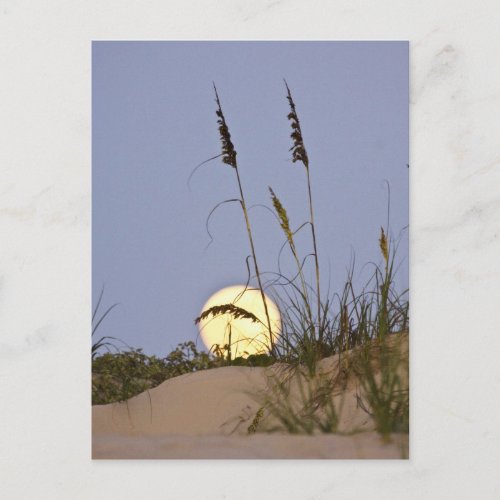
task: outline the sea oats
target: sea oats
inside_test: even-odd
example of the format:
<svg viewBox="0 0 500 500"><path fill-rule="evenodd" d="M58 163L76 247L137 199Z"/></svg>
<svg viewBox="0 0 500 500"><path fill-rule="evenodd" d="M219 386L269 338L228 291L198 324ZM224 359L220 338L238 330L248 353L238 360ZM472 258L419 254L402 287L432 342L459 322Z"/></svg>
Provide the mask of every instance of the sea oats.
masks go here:
<svg viewBox="0 0 500 500"><path fill-rule="evenodd" d="M229 130L222 108L215 83L214 88L217 106L216 114L218 118L217 122L219 126L219 130L222 146L222 161L234 168L240 194L240 201L245 221L256 277L264 308L267 322L267 326L269 333L271 348L272 350L274 346L271 324L267 303L265 299L264 290L259 269L251 227L240 177L236 157L237 154L233 144Z"/></svg>
<svg viewBox="0 0 500 500"><path fill-rule="evenodd" d="M237 168L236 157L237 153L231 140L231 136L222 110L221 105L215 84L214 87L218 109L216 110L216 114L218 118L217 122L219 125L219 130L222 146L222 161L227 164L233 167L233 168Z"/></svg>
<svg viewBox="0 0 500 500"><path fill-rule="evenodd" d="M256 414L251 424L248 428L247 430L248 434L251 434L256 433L257 429L264 414L264 407L261 407L256 413Z"/></svg>
<svg viewBox="0 0 500 500"><path fill-rule="evenodd" d="M195 324L196 324L212 315L214 317L225 314L230 314L234 319L238 319L242 318L251 320L253 322L261 322L254 314L244 309L233 304L224 304L220 305L214 306L202 312L202 313L199 317L195 319Z"/></svg>
<svg viewBox="0 0 500 500"><path fill-rule="evenodd" d="M292 152L292 161L294 162L301 161L307 169L309 166L308 156L305 148L299 119L296 111L296 107L289 88L286 81L285 82L287 93L287 99L289 103L291 111L287 116L291 123L292 130L291 137L293 140L293 145L290 149Z"/></svg>
<svg viewBox="0 0 500 500"><path fill-rule="evenodd" d="M323 337L323 332L321 326L322 322L321 317L321 304L319 260L317 246L312 197L312 193L309 166L309 159L304 144L301 127L296 108L296 106L286 80L284 81L287 91L287 98L290 108L290 113L286 116L291 122L293 145L290 149L292 152L292 162L301 161L306 168L310 222L314 252L316 281L317 309L317 319L318 339L321 344ZM311 325L314 330L316 325Z"/></svg>
<svg viewBox="0 0 500 500"><path fill-rule="evenodd" d="M292 232L290 228L289 219L286 210L276 195L271 187L268 187L269 191L271 195L272 202L280 221L280 224L285 234L290 245L294 247L293 237Z"/></svg>
<svg viewBox="0 0 500 500"><path fill-rule="evenodd" d="M388 244L387 240L383 227L381 227L381 234L379 239L379 243L380 249L386 263L387 265L389 258Z"/></svg>

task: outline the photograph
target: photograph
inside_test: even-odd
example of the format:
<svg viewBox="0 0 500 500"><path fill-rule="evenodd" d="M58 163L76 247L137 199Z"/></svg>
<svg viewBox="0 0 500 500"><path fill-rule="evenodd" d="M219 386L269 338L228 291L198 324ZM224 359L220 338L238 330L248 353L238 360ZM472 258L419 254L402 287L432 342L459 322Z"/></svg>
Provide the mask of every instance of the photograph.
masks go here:
<svg viewBox="0 0 500 500"><path fill-rule="evenodd" d="M410 459L410 406L409 374L410 344L409 225L409 41L130 41L92 41L92 266L91 349L92 459Z"/></svg>

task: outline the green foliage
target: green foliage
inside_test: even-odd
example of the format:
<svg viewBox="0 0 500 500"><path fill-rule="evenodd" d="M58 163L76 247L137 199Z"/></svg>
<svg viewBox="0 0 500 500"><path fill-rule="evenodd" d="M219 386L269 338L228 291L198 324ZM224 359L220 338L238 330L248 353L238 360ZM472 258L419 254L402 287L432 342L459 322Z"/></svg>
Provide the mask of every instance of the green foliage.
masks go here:
<svg viewBox="0 0 500 500"><path fill-rule="evenodd" d="M169 354L164 360L166 365L169 378L184 374L216 367L219 366L216 360L207 353L203 351L198 351L193 341L188 341L178 345L176 349Z"/></svg>
<svg viewBox="0 0 500 500"><path fill-rule="evenodd" d="M403 350L401 344L401 337L396 340L392 339L382 339L371 345L364 345L354 355L354 367L360 388L358 399L359 406L371 416L379 433L387 440L391 433L409 433L409 396L408 373L408 356Z"/></svg>
<svg viewBox="0 0 500 500"><path fill-rule="evenodd" d="M106 353L93 359L92 366L92 404L104 404L116 401L123 401L152 387L156 386L165 379L165 366L162 360L154 356L146 356L141 349L133 349L125 352L113 353Z"/></svg>
<svg viewBox="0 0 500 500"><path fill-rule="evenodd" d="M219 366L216 361L207 353L198 351L194 343L190 341L178 345L176 349L164 358L144 354L141 349L131 349L123 352L107 353L94 357L92 363L92 405L111 403L118 401L124 401L140 393L157 386L166 380L184 374Z"/></svg>
<svg viewBox="0 0 500 500"><path fill-rule="evenodd" d="M245 358L240 356L231 361L231 365L234 366L260 367L266 367L272 365L276 360L272 355L264 354L252 354Z"/></svg>

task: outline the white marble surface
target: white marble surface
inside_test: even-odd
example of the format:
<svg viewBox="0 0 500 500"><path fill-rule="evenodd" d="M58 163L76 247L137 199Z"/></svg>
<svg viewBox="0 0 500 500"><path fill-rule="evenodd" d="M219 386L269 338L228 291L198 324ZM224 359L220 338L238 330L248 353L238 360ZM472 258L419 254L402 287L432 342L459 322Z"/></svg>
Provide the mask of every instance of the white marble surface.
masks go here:
<svg viewBox="0 0 500 500"><path fill-rule="evenodd" d="M498 498L500 487L500 400L500 327L500 97L500 5L497 0L352 1L252 0L54 1L1 0L0 5L0 98L0 173L0 468L2 499L171 498L291 498L296 499L359 498L366 493L372 498ZM411 459L408 463L361 462L91 462L90 455L89 356L90 262L90 41L96 39L407 39L411 41L411 193L412 412Z"/></svg>

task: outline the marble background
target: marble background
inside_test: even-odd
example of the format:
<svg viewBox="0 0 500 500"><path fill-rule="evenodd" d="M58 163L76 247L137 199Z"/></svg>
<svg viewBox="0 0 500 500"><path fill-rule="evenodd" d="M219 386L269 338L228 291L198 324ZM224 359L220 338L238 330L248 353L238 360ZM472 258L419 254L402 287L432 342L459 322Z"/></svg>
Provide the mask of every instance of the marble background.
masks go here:
<svg viewBox="0 0 500 500"><path fill-rule="evenodd" d="M416 2L401 0L252 0L55 1L0 0L0 94L2 102L0 116L0 452L1 497L6 499L187 498L286 498L295 499L358 498L367 493L372 498L496 498L500 489L500 402L500 331L496 317L500 308L500 70L500 5L497 0L423 0ZM255 39L410 40L411 44L411 341L411 460L407 462L196 461L92 462L90 458L90 323L90 41L116 39Z"/></svg>

